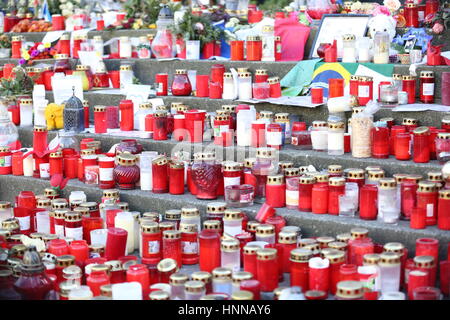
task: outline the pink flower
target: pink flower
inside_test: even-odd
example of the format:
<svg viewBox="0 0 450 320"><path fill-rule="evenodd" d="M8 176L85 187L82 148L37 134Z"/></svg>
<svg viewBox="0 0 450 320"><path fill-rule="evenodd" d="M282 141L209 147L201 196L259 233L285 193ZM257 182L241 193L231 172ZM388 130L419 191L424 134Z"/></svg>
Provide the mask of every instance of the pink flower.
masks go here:
<svg viewBox="0 0 450 320"><path fill-rule="evenodd" d="M391 12L395 12L396 11L400 8L401 4L400 4L399 0L384 0L383 3L384 6L388 8Z"/></svg>
<svg viewBox="0 0 450 320"><path fill-rule="evenodd" d="M377 15L381 14L388 15L390 16L391 14L389 10L386 6L384 6L378 5L380 6L376 6L372 12L372 15L376 16Z"/></svg>
<svg viewBox="0 0 450 320"><path fill-rule="evenodd" d="M198 22L194 25L194 28L199 31L203 31L204 29L204 27L202 23Z"/></svg>
<svg viewBox="0 0 450 320"><path fill-rule="evenodd" d="M444 30L444 26L440 23L437 22L433 25L432 30L434 34L441 34Z"/></svg>

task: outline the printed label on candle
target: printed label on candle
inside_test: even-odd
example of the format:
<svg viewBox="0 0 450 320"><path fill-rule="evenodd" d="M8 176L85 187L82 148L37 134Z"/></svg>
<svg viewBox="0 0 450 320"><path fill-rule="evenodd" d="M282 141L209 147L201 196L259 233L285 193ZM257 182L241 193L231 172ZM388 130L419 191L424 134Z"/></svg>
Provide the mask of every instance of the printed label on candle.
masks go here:
<svg viewBox="0 0 450 320"><path fill-rule="evenodd" d="M229 125L220 125L215 127L214 128L214 136L217 137L221 137L221 133L225 133L229 131Z"/></svg>
<svg viewBox="0 0 450 320"><path fill-rule="evenodd" d="M148 253L152 254L159 253L160 251L160 242L158 241L148 241Z"/></svg>
<svg viewBox="0 0 450 320"><path fill-rule="evenodd" d="M113 179L113 168L99 168L99 172L100 180L103 181L112 181Z"/></svg>
<svg viewBox="0 0 450 320"><path fill-rule="evenodd" d="M281 145L282 143L282 136L283 136L282 132L268 132L266 136L266 139L267 145L275 146L277 145Z"/></svg>
<svg viewBox="0 0 450 320"><path fill-rule="evenodd" d="M186 254L197 254L198 252L198 243L196 242L182 241L182 252Z"/></svg>
<svg viewBox="0 0 450 320"><path fill-rule="evenodd" d="M434 209L434 204L430 203L431 204L427 204L426 211L427 209L427 217L433 217Z"/></svg>
<svg viewBox="0 0 450 320"><path fill-rule="evenodd" d="M55 234L59 236L64 236L64 225L59 225L55 224Z"/></svg>
<svg viewBox="0 0 450 320"><path fill-rule="evenodd" d="M426 96L434 96L434 83L423 83L423 95Z"/></svg>
<svg viewBox="0 0 450 320"><path fill-rule="evenodd" d="M240 185L240 177L224 177L224 187L238 185Z"/></svg>
<svg viewBox="0 0 450 320"><path fill-rule="evenodd" d="M365 85L359 85L358 88L358 96L362 98L366 98L370 96L370 87Z"/></svg>
<svg viewBox="0 0 450 320"><path fill-rule="evenodd" d="M158 84L157 82L157 89L156 87L157 93L162 93L163 91L163 83L159 82Z"/></svg>
<svg viewBox="0 0 450 320"><path fill-rule="evenodd" d="M253 201L254 197L254 192L250 192L252 193L247 193L241 194L240 201L240 203L247 203Z"/></svg>
<svg viewBox="0 0 450 320"><path fill-rule="evenodd" d="M0 160L0 167L10 167L11 165L11 156L4 156L6 157L1 157Z"/></svg>
<svg viewBox="0 0 450 320"><path fill-rule="evenodd" d="M83 238L83 231L82 227L78 227L80 228L65 228L65 233L66 237L72 238L76 240L82 240Z"/></svg>
<svg viewBox="0 0 450 320"><path fill-rule="evenodd" d="M16 217L19 221L20 228L21 232L23 230L29 230L30 228L30 217L28 216L26 217Z"/></svg>
<svg viewBox="0 0 450 320"><path fill-rule="evenodd" d="M297 190L286 190L286 205L298 205L299 197L299 191Z"/></svg>

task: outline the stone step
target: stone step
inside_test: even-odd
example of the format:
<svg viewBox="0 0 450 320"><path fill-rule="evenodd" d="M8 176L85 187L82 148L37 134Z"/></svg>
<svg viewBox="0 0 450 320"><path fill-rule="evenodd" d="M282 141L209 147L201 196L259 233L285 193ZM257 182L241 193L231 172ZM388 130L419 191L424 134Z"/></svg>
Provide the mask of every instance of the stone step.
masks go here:
<svg viewBox="0 0 450 320"><path fill-rule="evenodd" d="M295 225L300 227L304 238L319 236L335 236L340 233L349 232L351 228L358 227L367 228L370 236L376 243L401 242L408 248L410 256L414 256L416 238L430 237L438 239L440 243L440 259L446 259L447 251L447 245L450 240L450 232L438 229L434 226L419 230L410 229L408 221L399 221L397 225L384 224L374 221L367 221L356 218L352 218L327 215L321 215L282 208L276 212L287 220L287 225ZM120 191L121 200L129 203L130 209L142 212L155 211L161 213L169 209L178 209L184 206L194 206L199 208L203 217L209 201L200 200L190 194L181 195L155 194L149 191L136 190ZM29 190L37 194L42 194L44 189L50 186L49 181L27 177L20 176L0 175L1 186L0 191L0 200L13 201L19 190ZM96 186L83 184L77 180L71 180L63 191L65 197L68 197L71 191L78 190L84 191L89 201L99 201L103 191ZM256 204L242 209L253 220L261 205Z"/></svg>
<svg viewBox="0 0 450 320"><path fill-rule="evenodd" d="M319 106L315 108L309 108L297 106L279 105L267 103L256 103L254 105L257 111L271 111L275 113L282 112L287 112L292 116L298 117L299 121L304 121L310 124L315 120L327 120L328 116L328 109L326 105ZM395 112L390 107L383 107L375 115L376 120L386 117L393 117L397 124L401 124L403 118L408 117L419 119L421 125L441 127L441 120L445 113L436 111ZM168 107L173 102L181 102L187 105L192 109L203 109L212 112L221 109L222 105L236 105L240 103L236 100L216 99L203 98L190 96L166 96L161 98ZM117 94L105 94L94 91L84 92L84 98L88 100L92 110L95 105L118 105L121 99L125 99L125 95ZM53 102L53 94L47 91L47 99ZM345 116L348 118L351 117L351 112L346 112ZM93 112L91 112L91 119L93 119Z"/></svg>
<svg viewBox="0 0 450 320"><path fill-rule="evenodd" d="M290 145L285 145L279 153L279 159L282 161L290 161L294 163L294 166L302 166L313 165L318 171L326 168L332 164L339 164L346 168L364 168L368 166L380 166L386 171L387 175L391 176L396 173L409 173L420 174L425 177L428 172L435 171L439 171L443 168L435 159L427 163L415 163L412 161L400 161L391 156L389 159L361 158L353 158L350 153L339 156L335 156L329 155L325 152L321 152L310 150L298 150ZM156 151L170 155L178 151L199 152L206 148L215 151L217 159L222 159L242 161L248 157L255 157L255 148L233 146L225 147L217 146L210 142L199 143L179 142L170 140L158 141L150 139L135 138L147 151ZM102 150L107 151L115 144L128 137L126 136L117 136L109 134L82 133L77 135L78 139L87 138L89 137L101 141ZM20 127L19 133L23 146L32 147L32 128ZM49 141L56 135L56 131L49 132Z"/></svg>

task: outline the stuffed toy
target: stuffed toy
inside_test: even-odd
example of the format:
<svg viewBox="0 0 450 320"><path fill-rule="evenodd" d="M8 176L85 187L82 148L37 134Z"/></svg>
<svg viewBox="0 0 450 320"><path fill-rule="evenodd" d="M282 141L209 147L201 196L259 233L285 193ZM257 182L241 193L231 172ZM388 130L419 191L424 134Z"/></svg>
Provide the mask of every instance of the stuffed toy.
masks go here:
<svg viewBox="0 0 450 320"><path fill-rule="evenodd" d="M50 103L45 109L45 117L47 125L47 130L63 129L64 125L63 120L63 114L64 106L63 104L59 105L54 103Z"/></svg>
<svg viewBox="0 0 450 320"><path fill-rule="evenodd" d="M372 40L376 32L386 32L390 35L389 36L391 43L396 34L396 26L397 22L392 16L384 14L378 14L370 19L368 23L369 34Z"/></svg>

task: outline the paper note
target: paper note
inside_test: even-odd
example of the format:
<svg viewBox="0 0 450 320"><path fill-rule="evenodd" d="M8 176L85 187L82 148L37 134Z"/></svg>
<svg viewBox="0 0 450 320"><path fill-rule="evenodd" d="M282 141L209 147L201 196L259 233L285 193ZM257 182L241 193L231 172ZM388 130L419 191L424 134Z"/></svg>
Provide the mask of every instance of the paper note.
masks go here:
<svg viewBox="0 0 450 320"><path fill-rule="evenodd" d="M65 75L61 73L57 73L51 78L53 90L54 100L56 104L60 104L69 99L74 93L73 88L75 88L75 96L79 98L83 102L83 97L82 80L80 76L76 76L72 75L68 76L63 76Z"/></svg>
<svg viewBox="0 0 450 320"><path fill-rule="evenodd" d="M46 33L41 42L44 43L52 43L58 40L65 32L66 31L62 30L60 31L51 31Z"/></svg>

